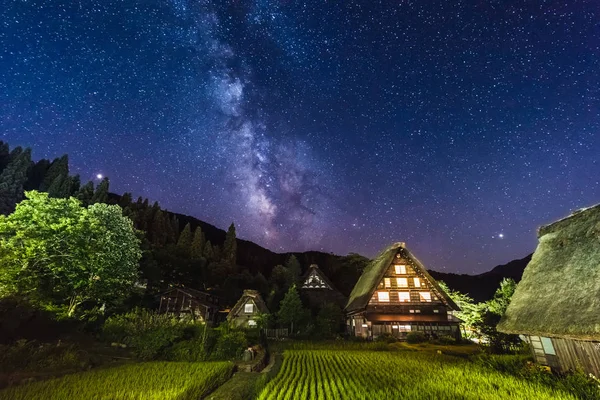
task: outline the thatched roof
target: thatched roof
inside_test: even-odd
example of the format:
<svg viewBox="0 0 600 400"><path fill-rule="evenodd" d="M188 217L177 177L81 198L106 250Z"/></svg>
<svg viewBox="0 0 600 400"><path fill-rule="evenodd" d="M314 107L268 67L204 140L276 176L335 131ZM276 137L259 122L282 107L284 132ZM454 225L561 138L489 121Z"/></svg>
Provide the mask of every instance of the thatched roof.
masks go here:
<svg viewBox="0 0 600 400"><path fill-rule="evenodd" d="M255 290L244 290L243 294L237 302L232 308L228 315L228 319L237 317L239 315L245 304L247 304L249 300L253 302L256 306L258 314L259 312L264 314L269 313L269 311L259 292Z"/></svg>
<svg viewBox="0 0 600 400"><path fill-rule="evenodd" d="M400 254L402 258L409 262L414 269L421 272L423 276L427 279L438 296L448 307L454 310L459 310L458 306L454 303L431 276L420 261L406 248L404 243L399 242L391 245L384 250L366 267L351 293L347 304L345 308L347 312L353 312L365 309L375 290L395 258L396 254Z"/></svg>
<svg viewBox="0 0 600 400"><path fill-rule="evenodd" d="M333 284L318 266L317 264L311 264L307 271L303 276L301 280L302 284L301 289L307 289L303 287L308 277L313 273L314 273L320 278L321 278L328 287L326 290L336 290L334 285Z"/></svg>
<svg viewBox="0 0 600 400"><path fill-rule="evenodd" d="M600 204L577 212L552 224L540 228L538 233L539 239L538 246L518 285L505 315L498 326L499 330L506 333L561 337L583 340L600 340Z"/></svg>

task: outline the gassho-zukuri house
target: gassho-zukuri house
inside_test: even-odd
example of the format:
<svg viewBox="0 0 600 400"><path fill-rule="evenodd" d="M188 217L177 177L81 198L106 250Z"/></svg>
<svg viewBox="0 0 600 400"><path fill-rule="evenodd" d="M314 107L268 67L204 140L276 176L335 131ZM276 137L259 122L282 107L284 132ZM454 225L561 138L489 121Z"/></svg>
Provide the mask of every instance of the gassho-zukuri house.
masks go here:
<svg viewBox="0 0 600 400"><path fill-rule="evenodd" d="M228 314L227 319L233 326L244 328L253 328L257 327L257 320L261 314L268 314L269 311L259 292L255 290L244 290L243 294Z"/></svg>
<svg viewBox="0 0 600 400"><path fill-rule="evenodd" d="M538 246L524 272L503 318L498 326L499 331L512 334L520 334L528 341L537 362L559 371L582 369L600 378L600 204L577 212L565 218L538 229Z"/></svg>
<svg viewBox="0 0 600 400"><path fill-rule="evenodd" d="M460 338L459 320L451 312L460 310L430 275L422 264L405 246L403 241L390 246L367 266L353 289L345 309L347 317L347 328L352 335L365 338L374 338L386 334L402 338L412 331L421 331L428 337L449 336Z"/></svg>

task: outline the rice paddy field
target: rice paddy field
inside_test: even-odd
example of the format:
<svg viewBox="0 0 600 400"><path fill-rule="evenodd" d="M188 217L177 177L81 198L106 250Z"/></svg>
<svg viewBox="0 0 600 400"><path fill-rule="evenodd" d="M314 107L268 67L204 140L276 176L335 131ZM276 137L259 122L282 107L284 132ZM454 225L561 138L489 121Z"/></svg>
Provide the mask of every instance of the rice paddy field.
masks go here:
<svg viewBox="0 0 600 400"><path fill-rule="evenodd" d="M454 357L437 354L414 352L350 351L329 350L285 350L283 363L277 376L267 384L258 396L258 400L321 399L446 399L450 400L463 399L467 400L534 399L576 400L570 393L555 391L546 386L483 368L473 363Z"/></svg>
<svg viewBox="0 0 600 400"><path fill-rule="evenodd" d="M149 363L130 364L113 368L102 369L69 375L60 378L8 388L0 391L0 399L9 400L124 400L197 400L229 379L233 370L233 364L229 362L188 363L180 362L147 362Z"/></svg>

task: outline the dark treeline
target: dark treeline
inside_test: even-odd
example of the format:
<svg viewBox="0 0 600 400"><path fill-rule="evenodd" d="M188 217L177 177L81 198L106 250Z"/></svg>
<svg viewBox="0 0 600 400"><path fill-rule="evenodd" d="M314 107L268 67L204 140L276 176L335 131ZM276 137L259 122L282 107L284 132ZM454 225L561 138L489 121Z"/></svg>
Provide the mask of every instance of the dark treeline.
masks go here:
<svg viewBox="0 0 600 400"><path fill-rule="evenodd" d="M291 285L297 283L310 264L318 264L343 294L348 295L369 260L354 253L343 257L327 253L315 252L277 254L248 241L237 239L233 222L227 232L197 219L165 210L157 203L141 197L134 198L130 192L119 195L109 193L109 178L104 178L97 186L91 181L83 184L78 175L70 176L68 156L64 155L51 161L44 159L34 162L31 158L31 149L18 147L11 150L8 144L0 141L0 214L8 215L14 211L16 204L23 200L25 190L47 191L51 197L62 198L73 196L80 200L84 206L100 202L121 205L124 214L132 220L136 228L142 232L142 242L143 256L140 262L140 279L146 286L146 292L142 299L131 299L136 303L140 302L150 306L158 293L174 285L188 286L201 290L209 290L224 299L227 304L234 304L244 289L255 289L261 292L272 311L276 310L285 293Z"/></svg>

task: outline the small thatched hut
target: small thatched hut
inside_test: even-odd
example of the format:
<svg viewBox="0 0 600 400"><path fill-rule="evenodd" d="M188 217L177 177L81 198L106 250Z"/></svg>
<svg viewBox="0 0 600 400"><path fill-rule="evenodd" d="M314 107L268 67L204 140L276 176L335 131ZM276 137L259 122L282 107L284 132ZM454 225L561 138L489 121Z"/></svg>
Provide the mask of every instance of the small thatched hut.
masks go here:
<svg viewBox="0 0 600 400"><path fill-rule="evenodd" d="M373 338L386 334L401 338L406 336L410 331L420 331L429 337L448 336L460 337L459 320L450 313L459 309L428 272L420 261L408 250L402 241L388 247L367 266L353 289L346 307L348 330L354 336Z"/></svg>
<svg viewBox="0 0 600 400"><path fill-rule="evenodd" d="M199 291L194 289L181 287L175 287L161 294L158 313L167 313L174 314L178 316L190 316L196 320L209 323L213 323L218 322L218 314L220 309L219 302L219 298L209 293Z"/></svg>
<svg viewBox="0 0 600 400"><path fill-rule="evenodd" d="M270 313L259 292L255 290L244 290L243 294L241 297L228 314L227 319L234 326L246 328L252 328L257 326L257 319L259 315Z"/></svg>
<svg viewBox="0 0 600 400"><path fill-rule="evenodd" d="M507 333L523 335L530 344L535 358L541 364L546 365L560 371L581 368L588 372L600 377L600 205L575 212L570 216L546 226L541 227L538 232L539 244L530 262L526 268L505 315L498 326L498 330Z"/></svg>

